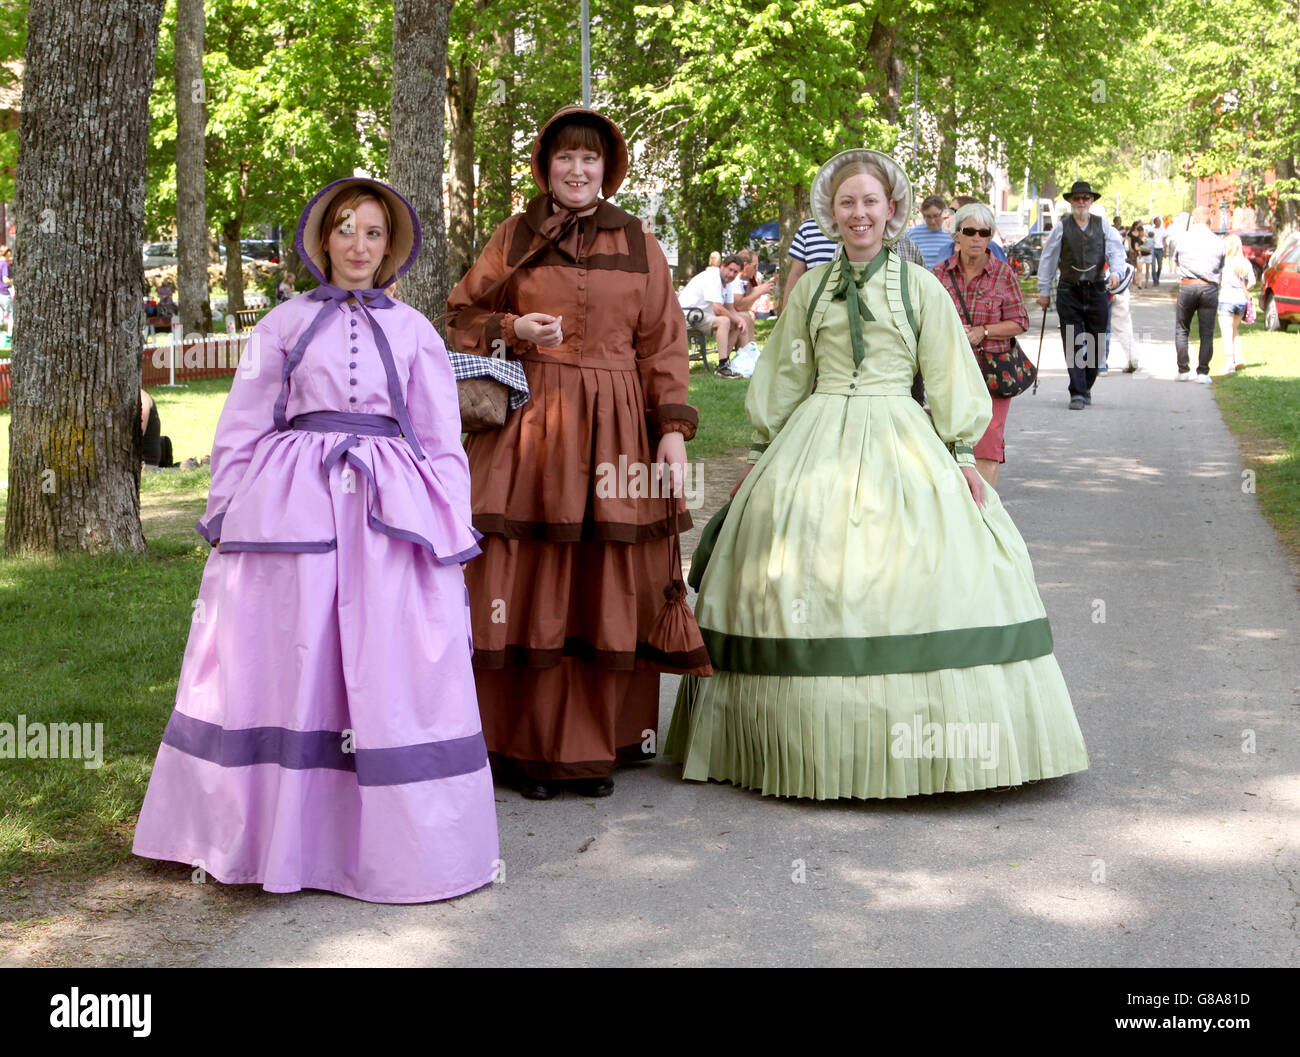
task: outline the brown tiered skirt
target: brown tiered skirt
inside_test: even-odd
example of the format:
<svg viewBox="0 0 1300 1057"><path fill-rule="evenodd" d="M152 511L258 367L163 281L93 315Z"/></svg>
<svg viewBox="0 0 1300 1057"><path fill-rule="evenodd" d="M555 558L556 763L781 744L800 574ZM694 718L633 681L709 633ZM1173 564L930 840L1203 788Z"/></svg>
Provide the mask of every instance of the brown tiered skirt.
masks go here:
<svg viewBox="0 0 1300 1057"><path fill-rule="evenodd" d="M467 441L476 527L483 534L481 555L465 567L472 612L475 674L485 739L501 777L525 776L536 781L609 776L617 762L651 759L656 750L659 672L637 667L637 658L663 605L669 577L670 520L665 499L600 489L600 466L648 464L653 454L636 370L600 370L525 361L534 399L498 431L471 435ZM677 500L679 530L690 529L690 516Z"/></svg>

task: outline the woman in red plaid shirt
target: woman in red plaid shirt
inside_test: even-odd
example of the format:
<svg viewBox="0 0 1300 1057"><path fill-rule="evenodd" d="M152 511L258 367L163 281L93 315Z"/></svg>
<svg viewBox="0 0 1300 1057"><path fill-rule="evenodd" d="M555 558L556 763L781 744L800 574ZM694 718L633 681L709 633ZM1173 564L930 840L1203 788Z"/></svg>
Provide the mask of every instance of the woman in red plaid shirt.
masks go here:
<svg viewBox="0 0 1300 1057"><path fill-rule="evenodd" d="M975 202L961 207L954 216L953 233L956 252L932 269L951 296L962 320L971 348L983 370L986 354L991 356L1009 351L1012 338L1028 330L1028 314L1017 279L1010 266L992 255L988 248L995 229L994 215L986 204ZM985 433L974 449L977 469L987 483L996 488L1000 464L1005 461L1004 431L1009 399L992 394L993 418Z"/></svg>

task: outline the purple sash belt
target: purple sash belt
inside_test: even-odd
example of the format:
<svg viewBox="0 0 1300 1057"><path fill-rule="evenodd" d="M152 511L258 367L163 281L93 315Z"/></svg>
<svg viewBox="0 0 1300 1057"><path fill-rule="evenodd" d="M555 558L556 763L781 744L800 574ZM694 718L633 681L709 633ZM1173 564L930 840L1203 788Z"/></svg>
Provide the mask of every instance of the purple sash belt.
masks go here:
<svg viewBox="0 0 1300 1057"><path fill-rule="evenodd" d="M394 437L401 436L401 429L397 420L387 416L373 414L330 411L317 411L296 416L291 423L292 429L319 432L339 432L353 435L384 436Z"/></svg>

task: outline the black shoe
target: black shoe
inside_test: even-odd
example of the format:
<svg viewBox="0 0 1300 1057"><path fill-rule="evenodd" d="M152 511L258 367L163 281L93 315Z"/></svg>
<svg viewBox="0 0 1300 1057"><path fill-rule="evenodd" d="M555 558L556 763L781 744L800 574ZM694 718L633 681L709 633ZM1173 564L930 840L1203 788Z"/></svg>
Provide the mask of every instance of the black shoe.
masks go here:
<svg viewBox="0 0 1300 1057"><path fill-rule="evenodd" d="M558 786L534 781L530 779L523 779L518 786L518 790L524 798L532 800L549 800L555 798L560 791Z"/></svg>
<svg viewBox="0 0 1300 1057"><path fill-rule="evenodd" d="M1080 396L1073 396L1069 402L1069 410L1083 410L1086 406L1086 402L1084 398Z"/></svg>
<svg viewBox="0 0 1300 1057"><path fill-rule="evenodd" d="M603 798L612 795L615 786L612 778L607 777L570 780L568 784L572 791L579 796L597 798Z"/></svg>
<svg viewBox="0 0 1300 1057"><path fill-rule="evenodd" d="M1092 398L1090 394L1087 394L1082 397L1086 406L1091 406L1092 402Z"/></svg>

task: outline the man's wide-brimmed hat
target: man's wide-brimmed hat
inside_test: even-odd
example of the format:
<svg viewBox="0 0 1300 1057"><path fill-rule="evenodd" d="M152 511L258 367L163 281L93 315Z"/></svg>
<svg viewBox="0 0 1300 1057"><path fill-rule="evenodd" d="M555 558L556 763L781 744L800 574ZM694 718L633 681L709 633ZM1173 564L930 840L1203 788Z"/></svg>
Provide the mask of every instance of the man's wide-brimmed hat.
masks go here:
<svg viewBox="0 0 1300 1057"><path fill-rule="evenodd" d="M895 213L885 226L884 242L893 243L905 231L912 209L912 194L911 183L902 167L888 155L866 148L858 148L839 153L824 164L819 170L813 182L811 195L813 215L824 234L836 241L842 241L842 236L835 230L832 203L832 190L836 174L846 165L869 160L879 165L889 178L886 191L895 203Z"/></svg>
<svg viewBox="0 0 1300 1057"><path fill-rule="evenodd" d="M1092 189L1087 181L1075 181L1069 191L1063 196L1067 201L1076 196L1083 195L1089 195L1093 201L1098 199L1102 196L1099 191Z"/></svg>
<svg viewBox="0 0 1300 1057"><path fill-rule="evenodd" d="M561 108L541 127L533 145L531 155L531 168L536 184L543 193L550 193L548 160L543 154L553 140L553 133L576 116L582 116L586 119L582 123L593 123L601 127L611 145L611 155L604 159L604 177L602 183L602 195L609 199L620 187L627 175L629 164L628 149L623 135L617 125L603 114L589 108L574 105Z"/></svg>
<svg viewBox="0 0 1300 1057"><path fill-rule="evenodd" d="M410 269L419 254L422 242L422 228L416 212L407 199L388 184L366 177L347 177L330 183L314 196L303 211L296 234L296 249L309 272L321 283L326 283L325 272L328 235L321 232L321 226L332 202L340 194L350 189L363 187L377 192L387 204L391 220L389 255L376 277L375 288L383 289Z"/></svg>

